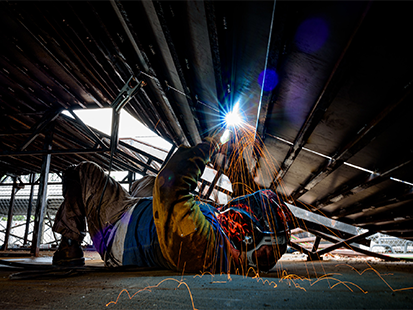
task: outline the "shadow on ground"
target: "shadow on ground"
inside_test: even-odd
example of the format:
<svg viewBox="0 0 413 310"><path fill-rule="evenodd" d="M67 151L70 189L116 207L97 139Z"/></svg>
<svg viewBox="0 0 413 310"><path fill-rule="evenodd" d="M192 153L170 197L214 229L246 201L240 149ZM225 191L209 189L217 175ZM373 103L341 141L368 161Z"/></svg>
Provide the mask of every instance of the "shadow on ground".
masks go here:
<svg viewBox="0 0 413 310"><path fill-rule="evenodd" d="M411 309L413 304L413 262L385 262L375 259L356 259L331 257L323 261L309 262L297 256L285 256L277 265L276 269L267 274L255 275L251 272L249 276L235 275L187 274L183 275L164 270L114 271L93 268L102 267L102 261L91 258L87 260L88 269L68 273L63 272L30 274L18 279L19 270L4 267L0 269L0 309L7 309L233 309ZM34 260L26 259L25 262L31 261L40 264L50 264L50 257L46 257Z"/></svg>

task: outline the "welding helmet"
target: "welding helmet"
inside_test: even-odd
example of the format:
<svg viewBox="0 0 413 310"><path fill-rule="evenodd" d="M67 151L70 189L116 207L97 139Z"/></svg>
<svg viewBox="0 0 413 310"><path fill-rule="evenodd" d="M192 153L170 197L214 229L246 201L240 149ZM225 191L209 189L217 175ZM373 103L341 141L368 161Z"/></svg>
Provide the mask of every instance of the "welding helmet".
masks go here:
<svg viewBox="0 0 413 310"><path fill-rule="evenodd" d="M241 252L246 252L247 261L249 266L256 267L261 271L267 271L273 267L281 256L285 253L290 233L290 226L292 222L292 214L288 208L272 190L261 190L252 194L240 197L232 200L223 207L218 209L219 212L217 218L221 225L222 229L234 247Z"/></svg>

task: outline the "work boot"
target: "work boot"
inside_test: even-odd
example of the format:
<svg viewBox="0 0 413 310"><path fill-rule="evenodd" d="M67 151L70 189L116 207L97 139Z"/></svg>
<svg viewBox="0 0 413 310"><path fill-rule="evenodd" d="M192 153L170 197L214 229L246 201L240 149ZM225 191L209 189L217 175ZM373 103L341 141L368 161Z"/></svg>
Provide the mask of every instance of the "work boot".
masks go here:
<svg viewBox="0 0 413 310"><path fill-rule="evenodd" d="M81 247L79 242L75 241L75 240L64 237L62 237L60 244L57 250L53 256L53 260L52 264L54 265L66 267L76 267L85 265L85 261L83 255L83 251Z"/></svg>

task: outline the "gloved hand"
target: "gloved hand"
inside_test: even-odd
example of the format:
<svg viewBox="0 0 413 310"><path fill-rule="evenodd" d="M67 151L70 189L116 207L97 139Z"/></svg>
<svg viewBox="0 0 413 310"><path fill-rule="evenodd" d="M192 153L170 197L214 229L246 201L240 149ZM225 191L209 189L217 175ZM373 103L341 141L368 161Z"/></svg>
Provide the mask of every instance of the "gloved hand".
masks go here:
<svg viewBox="0 0 413 310"><path fill-rule="evenodd" d="M215 150L214 155L219 152L222 148L222 146L226 144L231 140L232 132L227 129L221 128L222 129L218 129L212 134L205 139L206 140L214 144L215 148Z"/></svg>
<svg viewBox="0 0 413 310"><path fill-rule="evenodd" d="M233 139L233 133L228 129L225 128L218 130L212 135L210 137L216 144L218 147L216 151L211 158L211 162L213 165L214 169L218 170L222 169L225 172L228 168L228 158L232 151L233 145L232 141Z"/></svg>

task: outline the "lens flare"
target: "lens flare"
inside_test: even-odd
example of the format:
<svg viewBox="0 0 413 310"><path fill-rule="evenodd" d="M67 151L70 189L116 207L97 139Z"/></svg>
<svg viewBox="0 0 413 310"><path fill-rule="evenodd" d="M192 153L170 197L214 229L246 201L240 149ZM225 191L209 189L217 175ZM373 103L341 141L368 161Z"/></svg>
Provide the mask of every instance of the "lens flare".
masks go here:
<svg viewBox="0 0 413 310"><path fill-rule="evenodd" d="M261 72L258 78L258 82L261 88L265 91L272 91L277 85L279 81L278 76L278 75L275 70L270 69L268 69Z"/></svg>
<svg viewBox="0 0 413 310"><path fill-rule="evenodd" d="M315 17L304 20L298 28L295 37L295 41L296 45L302 52L309 53L314 53L318 51L322 47L326 41L329 35L329 27L327 23L324 19Z"/></svg>

